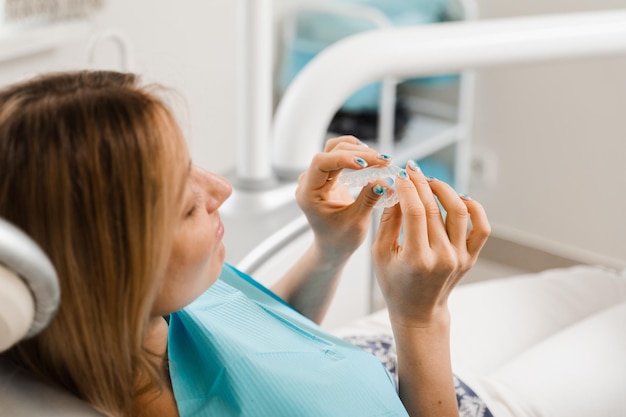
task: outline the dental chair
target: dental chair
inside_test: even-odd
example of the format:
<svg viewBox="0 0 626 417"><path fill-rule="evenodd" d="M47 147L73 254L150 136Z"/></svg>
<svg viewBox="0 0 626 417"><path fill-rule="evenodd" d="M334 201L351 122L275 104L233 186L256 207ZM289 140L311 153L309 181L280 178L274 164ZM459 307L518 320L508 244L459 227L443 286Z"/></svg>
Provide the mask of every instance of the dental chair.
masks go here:
<svg viewBox="0 0 626 417"><path fill-rule="evenodd" d="M11 224L0 218L0 353L6 351L21 340L34 336L44 329L53 317L60 303L60 293L56 273L50 261L40 248L23 232ZM82 401L58 389L40 382L35 376L0 357L0 417L61 416L65 417L80 416L102 416L98 412Z"/></svg>
<svg viewBox="0 0 626 417"><path fill-rule="evenodd" d="M518 404L519 397L539 398L536 407L549 410L552 402L558 396L561 405L576 397L599 398L594 410L582 409L569 413L567 417L586 417L590 415L616 415L603 410L604 404L615 403L615 398L623 398L623 388L626 384L625 360L626 342L626 272L599 267L582 265L461 286L451 295L450 308L454 318L451 333L453 369L488 405L495 415L509 417L527 415ZM16 227L0 218L0 354L22 340L34 336L45 328L56 312L61 298L56 273L49 259L31 239ZM45 384L27 371L16 366L0 356L0 417L31 417L35 416L64 417L102 415L84 402L59 389ZM339 336L374 334L391 335L391 328L386 310L380 310L332 332ZM554 390L565 381L583 380L588 375L601 382L592 393L566 389ZM603 351L594 345L611 339L602 357L593 357L594 352ZM617 415L626 416L626 400L622 412ZM543 401L543 391L552 393ZM591 278L594 288L588 287Z"/></svg>

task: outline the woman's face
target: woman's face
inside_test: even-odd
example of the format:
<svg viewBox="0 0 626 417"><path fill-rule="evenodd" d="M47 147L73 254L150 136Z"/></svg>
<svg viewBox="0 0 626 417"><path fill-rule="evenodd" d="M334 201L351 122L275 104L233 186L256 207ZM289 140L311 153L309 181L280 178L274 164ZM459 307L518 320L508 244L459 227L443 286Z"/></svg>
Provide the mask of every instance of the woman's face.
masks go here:
<svg viewBox="0 0 626 417"><path fill-rule="evenodd" d="M156 298L152 311L153 315L164 315L180 309L190 303L215 282L221 271L225 255L225 251L222 241L224 230L217 208L231 195L232 188L229 182L224 178L194 165L191 166L184 193L183 211L179 214L180 218L174 235L172 251L167 268L164 284Z"/></svg>

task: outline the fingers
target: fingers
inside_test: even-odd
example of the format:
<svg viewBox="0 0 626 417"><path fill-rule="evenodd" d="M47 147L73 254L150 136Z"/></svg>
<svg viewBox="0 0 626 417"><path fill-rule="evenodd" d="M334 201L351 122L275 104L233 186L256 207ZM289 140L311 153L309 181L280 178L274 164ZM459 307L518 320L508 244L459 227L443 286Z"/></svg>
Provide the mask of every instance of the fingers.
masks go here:
<svg viewBox="0 0 626 417"><path fill-rule="evenodd" d="M419 197L422 202L428 226L427 231L430 247L439 247L447 245L449 240L447 235L438 203L434 195L428 180L424 175L418 165L413 161L408 161L406 170L408 175L415 187Z"/></svg>
<svg viewBox="0 0 626 417"><path fill-rule="evenodd" d="M467 249L471 256L475 259L478 255L486 242L491 232L491 228L485 211L482 205L469 197L463 196L463 200L467 207L469 212L472 224L472 228L467 237Z"/></svg>
<svg viewBox="0 0 626 417"><path fill-rule="evenodd" d="M468 223L468 210L467 206L456 191L449 185L444 182L437 180L432 180L429 184L433 192L441 203L446 212L445 229L449 240L455 248L465 248L466 244Z"/></svg>
<svg viewBox="0 0 626 417"><path fill-rule="evenodd" d="M461 196L449 185L444 182L433 179L427 179L416 164L408 162L405 176L402 172L396 180L396 190L399 196L405 231L405 245L409 245L409 250L424 250L428 247L437 250L452 245L457 251L468 252L471 258L475 259L485 243L490 233L490 227L483 207L477 202L466 196ZM437 199L446 211L446 221L443 221ZM470 218L472 223L472 227L468 235L468 229Z"/></svg>
<svg viewBox="0 0 626 417"><path fill-rule="evenodd" d="M388 188L388 184L382 180L377 180L362 188L359 194L351 206L352 214L357 217L370 214L376 204L385 194L394 192L393 190Z"/></svg>
<svg viewBox="0 0 626 417"><path fill-rule="evenodd" d="M347 135L329 139L328 139L325 144L324 152L329 152L333 150L337 146L341 144L350 144L359 146L367 148L367 145L366 145L354 136Z"/></svg>
<svg viewBox="0 0 626 417"><path fill-rule="evenodd" d="M446 231L451 242L456 248L461 249L466 248L471 257L476 257L484 245L491 231L489 223L484 209L480 203L463 194L457 194L455 190L449 185L439 180L434 180L430 182L431 188L439 200L446 211ZM468 234L469 219L471 222L471 229Z"/></svg>
<svg viewBox="0 0 626 417"><path fill-rule="evenodd" d="M407 245L415 245L415 249L422 250L429 248L440 250L449 246L450 240L444 224L439 206L428 179L424 175L416 163L410 161L407 165L406 174L399 175L396 182L396 186L400 199L400 203L405 221L406 236L405 241Z"/></svg>
<svg viewBox="0 0 626 417"><path fill-rule="evenodd" d="M388 165L390 161L389 157L380 153L361 144L359 140L350 136L339 137L341 138L330 139L327 143L324 152L319 153L314 156L311 164L306 174L306 187L314 190L319 189L327 185L327 183L335 180L342 169L361 169L373 165Z"/></svg>
<svg viewBox="0 0 626 417"><path fill-rule="evenodd" d="M399 198L399 205L401 210L404 227L404 245L409 252L416 251L423 251L430 248L429 236L428 235L429 227L425 207L420 195L419 195L415 184L409 176L408 171L402 170L396 177L395 185Z"/></svg>
<svg viewBox="0 0 626 417"><path fill-rule="evenodd" d="M396 250L402 227L402 215L400 205L397 204L391 207L385 208L381 217L377 234L372 250L372 251L378 259L384 259L391 255Z"/></svg>
<svg viewBox="0 0 626 417"><path fill-rule="evenodd" d="M379 238L387 242L396 242L404 226L404 245L410 251L432 249L438 250L451 245L458 250L466 251L473 258L478 256L490 233L490 227L483 208L479 203L468 198L461 198L452 187L441 181L427 179L416 164L409 162L403 174L397 177L395 183L400 202L396 207L384 211L379 231ZM353 136L341 136L327 141L323 152L316 154L308 171L301 176L299 183L306 190L328 190L343 169L360 169L374 165L388 165L391 159L369 148ZM370 214L374 206L381 196L373 191L375 182L363 188L350 210L353 215ZM440 211L439 202L447 212L445 222ZM472 226L468 233L470 219Z"/></svg>

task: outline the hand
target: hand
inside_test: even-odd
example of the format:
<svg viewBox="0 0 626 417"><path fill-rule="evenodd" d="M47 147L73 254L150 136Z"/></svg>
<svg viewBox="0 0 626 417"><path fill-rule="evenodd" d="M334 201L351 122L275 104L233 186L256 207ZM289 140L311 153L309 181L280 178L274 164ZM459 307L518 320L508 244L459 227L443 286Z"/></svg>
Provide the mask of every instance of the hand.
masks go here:
<svg viewBox="0 0 626 417"><path fill-rule="evenodd" d="M377 184L386 188L386 183L381 180L364 187L355 200L347 189L335 181L343 169L361 169L367 166L386 166L391 162L389 158L364 145L357 139L349 135L327 140L324 151L315 155L308 170L300 176L296 196L296 200L308 219L315 236L315 243L326 259L346 260L364 240L369 226L371 213L380 196L373 191L373 187Z"/></svg>
<svg viewBox="0 0 626 417"><path fill-rule="evenodd" d="M449 320L447 301L450 293L464 275L474 264L490 233L490 228L485 212L479 203L466 197L459 196L449 185L437 180L428 180L415 164L409 163L404 179L400 174L396 179L396 191L401 199L399 204L384 211L373 249L375 269L392 321L404 327L428 327L435 320ZM435 195L447 213L444 222ZM403 230L403 244L398 243L402 226ZM471 218L472 227L468 233L468 217Z"/></svg>

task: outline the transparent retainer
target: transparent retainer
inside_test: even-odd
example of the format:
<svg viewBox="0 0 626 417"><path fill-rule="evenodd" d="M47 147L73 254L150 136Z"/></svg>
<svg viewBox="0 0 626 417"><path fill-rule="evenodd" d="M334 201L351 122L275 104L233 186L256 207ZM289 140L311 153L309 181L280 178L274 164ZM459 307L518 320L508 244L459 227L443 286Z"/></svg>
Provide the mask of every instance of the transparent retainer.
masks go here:
<svg viewBox="0 0 626 417"><path fill-rule="evenodd" d="M387 191L378 201L375 207L391 207L398 203L399 199L395 189L395 176L403 169L394 165L390 165L385 167L370 167L358 170L349 171L345 169L337 179L339 184L349 188L363 187L375 180L382 179L386 181L389 185Z"/></svg>

